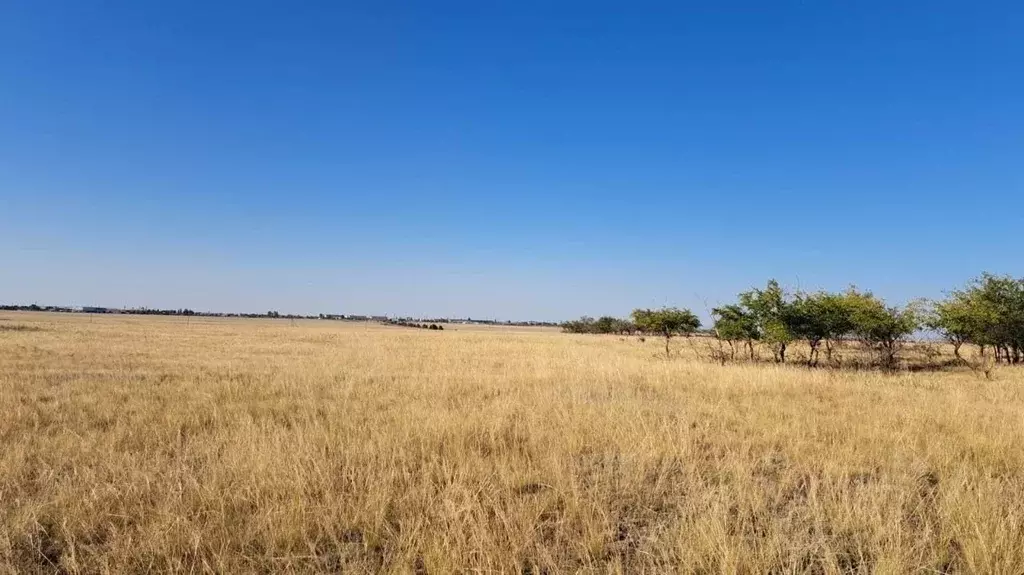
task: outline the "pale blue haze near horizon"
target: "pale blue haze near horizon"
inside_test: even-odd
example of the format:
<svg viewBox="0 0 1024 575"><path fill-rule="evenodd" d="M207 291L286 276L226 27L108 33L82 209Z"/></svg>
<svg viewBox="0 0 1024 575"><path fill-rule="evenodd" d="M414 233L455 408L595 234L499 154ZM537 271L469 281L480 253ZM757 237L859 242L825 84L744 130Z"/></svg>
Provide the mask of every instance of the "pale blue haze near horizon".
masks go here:
<svg viewBox="0 0 1024 575"><path fill-rule="evenodd" d="M636 306L680 305L703 311L773 276L789 287L839 289L852 283L897 302L941 293L985 271L1024 275L1024 33L1024 4L1017 2L744 1L706 2L267 2L7 0L0 13L0 302L155 307L286 313L358 313L558 320L584 315L626 314Z"/></svg>

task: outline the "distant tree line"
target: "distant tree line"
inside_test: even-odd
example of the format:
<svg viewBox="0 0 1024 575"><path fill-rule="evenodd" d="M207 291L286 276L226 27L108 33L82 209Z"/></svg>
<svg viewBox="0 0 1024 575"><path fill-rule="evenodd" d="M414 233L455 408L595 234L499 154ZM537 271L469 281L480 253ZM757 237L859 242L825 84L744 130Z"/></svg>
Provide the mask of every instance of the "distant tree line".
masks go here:
<svg viewBox="0 0 1024 575"><path fill-rule="evenodd" d="M856 342L872 355L876 364L885 369L894 369L899 365L901 348L916 334L926 330L940 335L952 345L957 362L969 363L960 352L965 343L977 346L981 357L1009 364L1024 363L1024 279L985 274L938 301L918 300L902 306L890 305L871 292L852 287L844 291L789 292L772 279L762 288L755 288L739 294L736 302L712 309L713 327L708 331L725 347L715 353L722 362L743 357L756 362L759 349L768 348L775 362L786 363L788 351L794 342L802 342L810 349L805 361L810 367L824 365L839 367L842 363L835 351L841 342ZM607 316L596 319L585 317L561 324L564 332L586 334L637 334L663 337L669 354L669 340L676 336L691 336L702 327L699 318L688 309L663 308L658 310L635 309L628 320Z"/></svg>
<svg viewBox="0 0 1024 575"><path fill-rule="evenodd" d="M27 305L5 304L0 304L0 311L33 311L60 312L69 313L75 310L71 309L73 308L61 306L40 306L36 304Z"/></svg>
<svg viewBox="0 0 1024 575"><path fill-rule="evenodd" d="M638 329L635 323L629 320L606 316L596 319L586 316L584 316L579 319L565 322L561 324L561 328L567 333L590 334L607 334L630 335L636 333Z"/></svg>
<svg viewBox="0 0 1024 575"><path fill-rule="evenodd" d="M404 317L391 318L386 321L391 322L403 322L421 324L467 324L497 326L538 327L557 327L562 324L555 322L530 320L522 321L515 321L511 320L501 321L493 319L474 319L470 317L464 318L436 318L426 317L422 318Z"/></svg>
<svg viewBox="0 0 1024 575"><path fill-rule="evenodd" d="M0 304L0 311L18 311L107 314L181 316L219 317L232 318L307 319L346 321L373 321L387 323L401 322L419 325L425 324L429 330L431 325L436 325L441 330L441 324L455 323L512 326L541 326L556 327L559 323L540 321L505 321L472 319L446 318L417 319L413 318L389 318L385 316L377 316L342 314L319 314L315 315L285 314L272 310L262 313L245 313L199 312L190 309L125 308L52 306L8 304Z"/></svg>
<svg viewBox="0 0 1024 575"><path fill-rule="evenodd" d="M114 308L86 306L77 308L68 306L40 306L36 304L25 305L11 304L0 304L0 311L22 311L45 312L72 313L138 315L183 316L226 317L267 318L304 319L317 319L318 316L298 315L285 315L275 311L269 311L265 313L234 313L198 312L188 308L166 309L140 307L136 308Z"/></svg>
<svg viewBox="0 0 1024 575"><path fill-rule="evenodd" d="M325 314L321 313L316 315L283 314L273 309L264 313L243 313L205 312L182 308L176 309L140 308L125 308L50 306L10 304L0 304L0 311L18 311L107 314L144 315L186 316L240 318L299 319L312 319L346 321L370 321L386 323L402 322L419 325L424 323L429 330L431 324L436 325L440 329L442 324L469 324L503 326L539 327L556 327L560 323L545 321L500 321L492 319L452 318L413 318L409 317L395 318L379 315Z"/></svg>
<svg viewBox="0 0 1024 575"><path fill-rule="evenodd" d="M419 323L415 321L411 321L396 319L385 321L384 324L390 325L413 328L435 330L444 330L443 326L436 323Z"/></svg>
<svg viewBox="0 0 1024 575"><path fill-rule="evenodd" d="M166 315L189 316L195 316L196 312L190 309L185 308L183 309L160 309L138 308L134 309L126 310L122 313L127 313L137 315Z"/></svg>

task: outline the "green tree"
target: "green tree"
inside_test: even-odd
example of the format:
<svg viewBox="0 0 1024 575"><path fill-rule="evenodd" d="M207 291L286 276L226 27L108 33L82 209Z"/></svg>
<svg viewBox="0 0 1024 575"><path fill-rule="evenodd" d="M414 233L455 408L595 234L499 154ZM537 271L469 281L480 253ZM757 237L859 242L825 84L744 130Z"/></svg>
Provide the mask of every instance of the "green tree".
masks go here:
<svg viewBox="0 0 1024 575"><path fill-rule="evenodd" d="M880 366L886 369L895 369L898 364L898 352L906 339L920 328L920 312L915 306L897 307L887 306L884 301L869 292L860 292L852 288L845 296L850 312L850 318L852 322L852 333L869 348L877 353Z"/></svg>
<svg viewBox="0 0 1024 575"><path fill-rule="evenodd" d="M818 304L820 311L824 316L825 329L828 334L825 339L826 361L832 365L834 351L838 344L852 332L854 328L852 313L852 307L847 296L857 290L851 287L844 293L825 293L821 295Z"/></svg>
<svg viewBox="0 0 1024 575"><path fill-rule="evenodd" d="M825 292L818 292L807 294L798 294L788 306L785 315L785 321L795 338L806 340L810 348L808 364L815 367L818 363L820 347L824 342L827 362L831 363L835 344L853 329L850 306L845 295Z"/></svg>
<svg viewBox="0 0 1024 575"><path fill-rule="evenodd" d="M602 334L609 334L614 333L616 325L617 319L610 316L601 316L594 324L594 332Z"/></svg>
<svg viewBox="0 0 1024 575"><path fill-rule="evenodd" d="M931 308L924 321L925 326L941 334L954 348L954 355L961 360L961 348L966 343L972 343L982 346L986 343L986 331L991 322L984 303L975 289L953 291L945 300L935 303Z"/></svg>
<svg viewBox="0 0 1024 575"><path fill-rule="evenodd" d="M621 335L628 335L633 333L636 331L636 327L631 321L624 319L617 319L614 320L612 327L612 332Z"/></svg>
<svg viewBox="0 0 1024 575"><path fill-rule="evenodd" d="M574 333L579 334L594 333L595 329L595 321L592 317L584 316L580 318L581 319L568 321L563 323L562 326L563 331L567 333Z"/></svg>
<svg viewBox="0 0 1024 575"><path fill-rule="evenodd" d="M794 339L794 335L789 324L789 304L785 292L775 279L769 281L764 289L755 289L739 294L740 306L754 319L761 341L769 345L772 350L776 362L784 363L787 347Z"/></svg>
<svg viewBox="0 0 1024 575"><path fill-rule="evenodd" d="M628 320L607 316L603 316L595 320L592 317L584 316L579 319L563 322L561 325L563 332L569 333L590 334L630 334L636 331L635 325Z"/></svg>
<svg viewBox="0 0 1024 575"><path fill-rule="evenodd" d="M979 345L990 345L994 348L997 361L1004 360L1008 363L1021 363L1024 350L1024 280L1005 276L998 276L986 273L972 283L967 291L974 302L973 312L977 319L979 332L977 336Z"/></svg>
<svg viewBox="0 0 1024 575"><path fill-rule="evenodd" d="M666 357L670 354L669 342L672 337L679 335L687 336L695 332L702 325L699 319L691 310L672 307L667 307L658 310L642 309L635 309L631 315L633 321L639 330L647 333L656 334L665 338Z"/></svg>
<svg viewBox="0 0 1024 575"><path fill-rule="evenodd" d="M755 360L754 343L760 336L755 318L738 305L734 304L712 309L712 315L715 321L714 332L718 338L729 343L734 359L736 342L744 342L747 347L750 359Z"/></svg>

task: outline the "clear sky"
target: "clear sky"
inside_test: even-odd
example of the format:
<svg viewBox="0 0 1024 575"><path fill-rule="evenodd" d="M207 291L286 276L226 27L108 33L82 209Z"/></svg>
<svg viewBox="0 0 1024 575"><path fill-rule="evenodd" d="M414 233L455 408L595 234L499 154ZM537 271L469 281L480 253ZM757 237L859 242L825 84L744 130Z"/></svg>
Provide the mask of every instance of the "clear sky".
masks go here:
<svg viewBox="0 0 1024 575"><path fill-rule="evenodd" d="M329 2L154 0L5 0L0 9L0 302L190 308L206 310L398 314L538 319L626 313L635 306L682 305L701 311L773 276L790 287L839 289L853 282L895 301L940 294L982 271L1024 274L1024 4L1019 2L761 1L683 2L421 1Z"/></svg>

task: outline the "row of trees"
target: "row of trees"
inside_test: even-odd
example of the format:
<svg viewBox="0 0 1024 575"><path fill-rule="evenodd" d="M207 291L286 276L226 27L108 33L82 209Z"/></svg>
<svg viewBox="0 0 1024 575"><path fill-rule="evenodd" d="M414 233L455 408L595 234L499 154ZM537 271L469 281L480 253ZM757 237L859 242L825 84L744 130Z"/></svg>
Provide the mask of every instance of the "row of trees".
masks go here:
<svg viewBox="0 0 1024 575"><path fill-rule="evenodd" d="M961 349L964 344L973 344L978 346L983 357L990 348L996 361L1018 364L1024 361L1024 279L985 274L961 289L951 292L946 299L935 304L925 320L925 326L942 334L953 345L956 358L961 359Z"/></svg>
<svg viewBox="0 0 1024 575"><path fill-rule="evenodd" d="M891 306L870 292L864 292L852 287L844 292L786 293L775 280L770 280L764 289L755 289L739 294L738 303L713 309L715 335L730 345L734 357L737 344L745 345L753 358L755 341L767 345L777 362L785 363L787 348L795 341L805 341L810 349L807 362L813 366L818 365L823 347L827 362L831 364L837 343L844 340L856 340L876 354L880 365L887 368L896 367L897 355L902 343L920 328L923 308L919 303L903 306Z"/></svg>
<svg viewBox="0 0 1024 575"><path fill-rule="evenodd" d="M757 347L767 347L776 362L786 363L788 350L795 341L805 342L809 348L808 365L819 366L823 350L826 364L835 365L835 349L841 341L855 341L871 352L881 367L891 370L898 365L900 348L916 333L926 329L952 342L957 360L966 361L961 354L962 345L970 343L978 346L982 357L991 349L995 361L1018 363L1024 361L1024 279L985 274L937 303L919 300L903 306L891 306L873 293L852 287L842 292L787 292L773 279L764 286L738 294L737 302L710 310L715 323L709 332L729 347L725 354L732 359L744 351L753 360L757 358ZM640 333L664 337L668 354L670 338L677 336L689 336L699 331L702 322L689 309L664 308L657 310L635 309L629 321L606 316L595 320L587 317L563 324L564 331L576 333Z"/></svg>
<svg viewBox="0 0 1024 575"><path fill-rule="evenodd" d="M584 316L579 319L565 322L561 325L564 332L582 334L607 334L630 335L637 332L637 326L630 320L617 318L609 316L603 316L597 319L588 316Z"/></svg>
<svg viewBox="0 0 1024 575"><path fill-rule="evenodd" d="M437 330L444 330L443 326L436 323L420 323L415 321L411 321L396 319L391 319L384 322L387 325L422 329Z"/></svg>
<svg viewBox="0 0 1024 575"><path fill-rule="evenodd" d="M669 339L678 335L690 335L698 330L701 325L699 318L689 310L672 307L657 310L645 309L637 309L632 312L631 319L622 319L609 316L603 316L597 319L585 315L579 319L565 322L561 325L564 332L582 334L615 334L622 335L645 334L663 336L666 341L666 353L669 353Z"/></svg>

